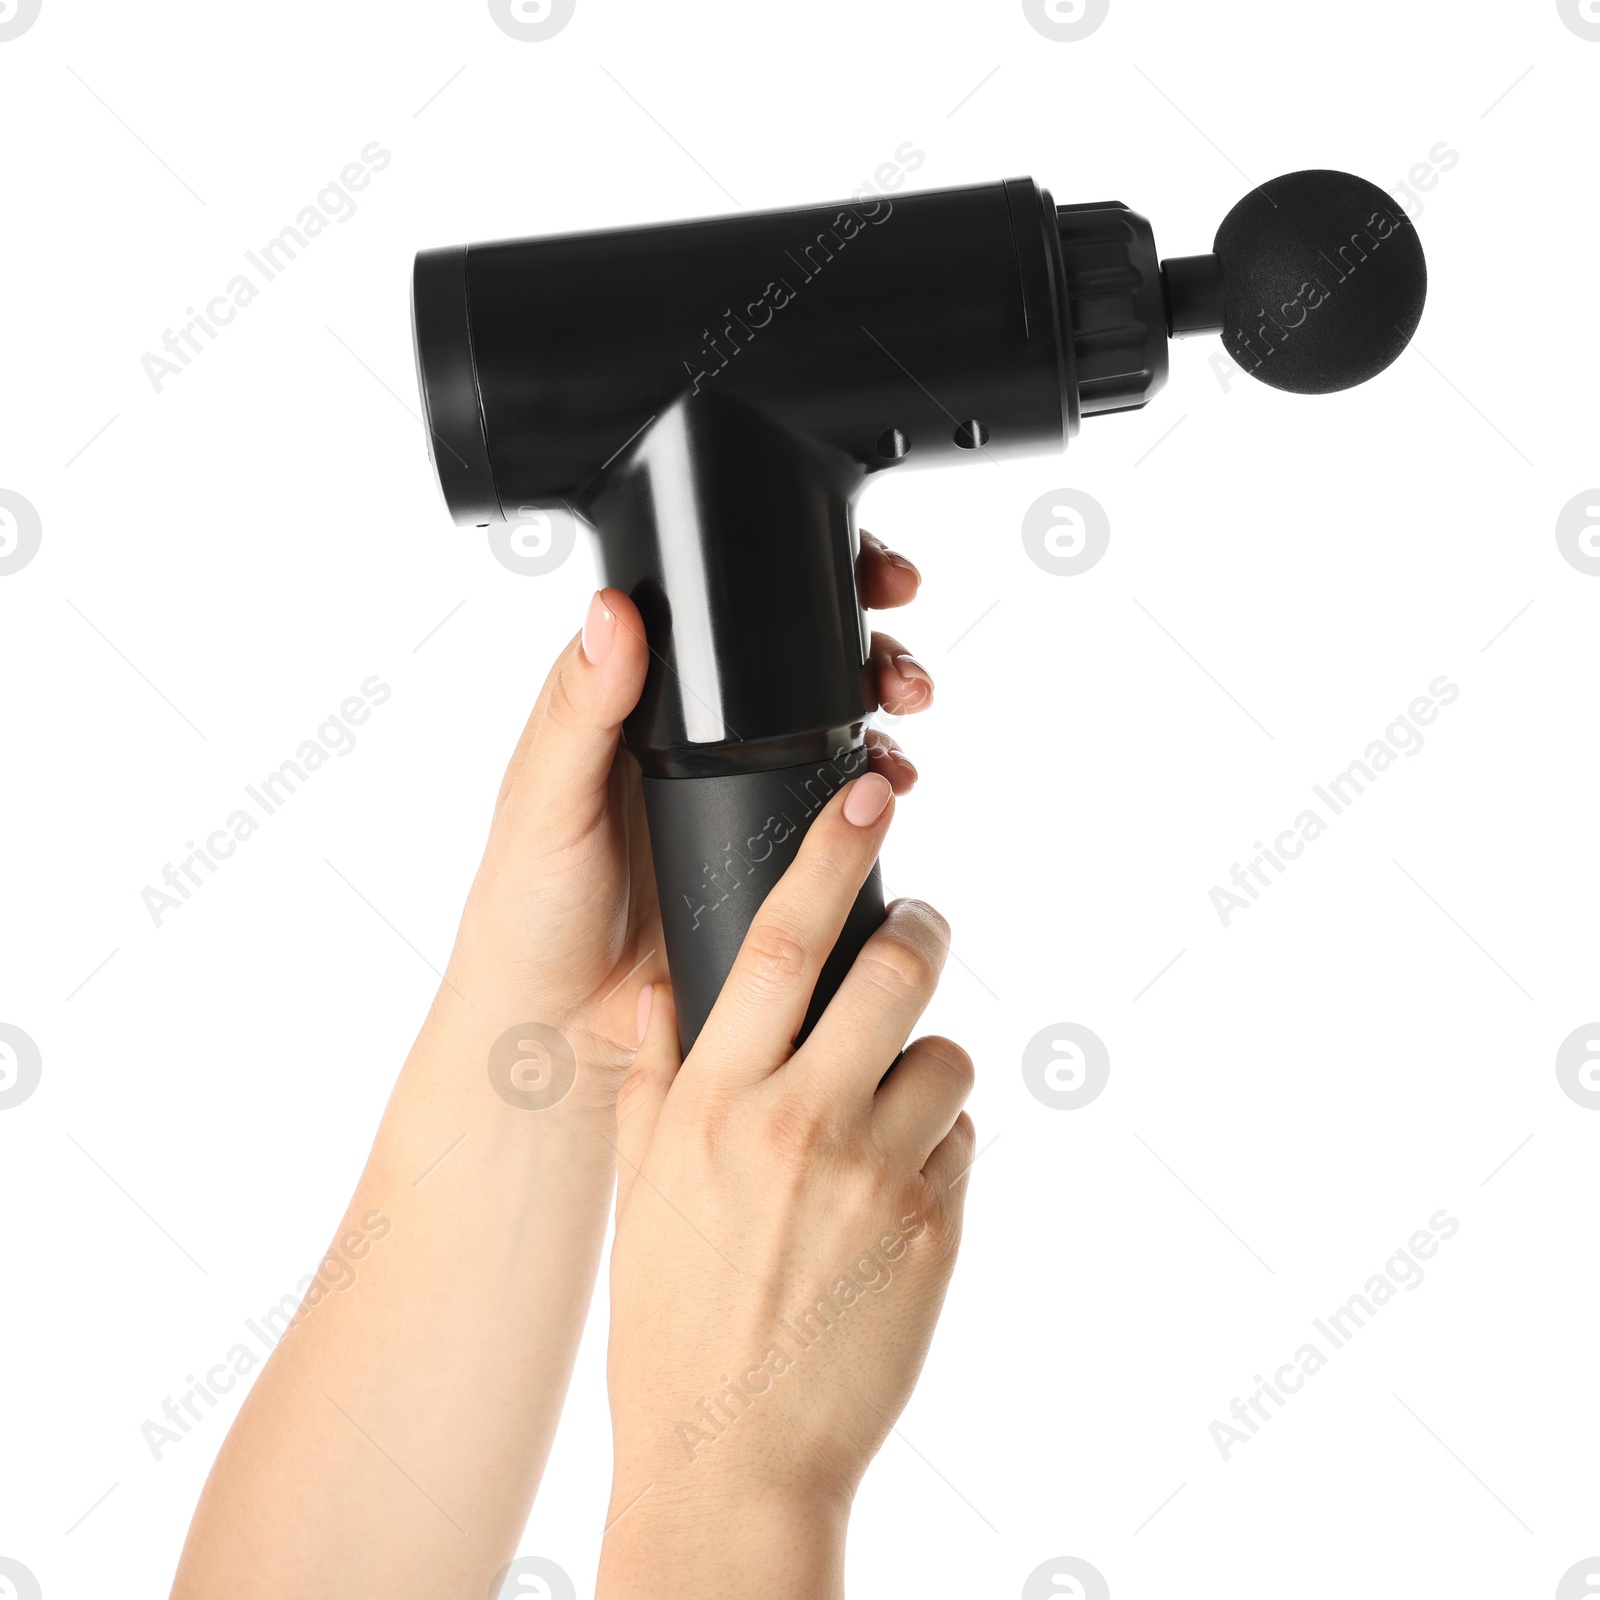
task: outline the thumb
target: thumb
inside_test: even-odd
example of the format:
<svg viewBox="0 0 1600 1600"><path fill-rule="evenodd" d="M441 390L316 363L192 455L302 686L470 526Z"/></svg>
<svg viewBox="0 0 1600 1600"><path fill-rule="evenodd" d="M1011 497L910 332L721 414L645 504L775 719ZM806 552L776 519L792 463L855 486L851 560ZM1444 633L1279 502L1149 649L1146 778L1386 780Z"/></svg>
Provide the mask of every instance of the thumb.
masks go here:
<svg viewBox="0 0 1600 1600"><path fill-rule="evenodd" d="M642 693L649 654L640 615L630 599L618 589L607 588L593 595L581 633L571 641L552 669L509 763L496 807L521 837L580 834L596 824L606 805L606 787L624 720Z"/></svg>
<svg viewBox="0 0 1600 1600"><path fill-rule="evenodd" d="M646 1159L655 1128L681 1063L674 1002L669 984L657 982L642 989L639 1003L642 1022L640 1045L616 1098L618 1173L617 1208L619 1218Z"/></svg>

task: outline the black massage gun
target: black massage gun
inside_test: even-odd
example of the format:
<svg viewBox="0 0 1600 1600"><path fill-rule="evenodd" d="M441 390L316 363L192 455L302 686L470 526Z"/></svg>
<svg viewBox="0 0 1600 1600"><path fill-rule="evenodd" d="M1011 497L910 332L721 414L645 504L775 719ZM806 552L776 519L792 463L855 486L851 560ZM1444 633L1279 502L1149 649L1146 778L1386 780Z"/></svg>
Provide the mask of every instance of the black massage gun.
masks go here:
<svg viewBox="0 0 1600 1600"><path fill-rule="evenodd" d="M652 655L645 688L624 737L641 770L670 973L685 1051L698 1035L756 910L831 793L866 768L865 723L874 705L856 576L855 500L874 473L1061 451L1087 415L1141 408L1166 382L1169 337L1219 333L1239 366L1276 388L1305 394L1338 391L1377 375L1401 353L1422 317L1427 275L1417 232L1387 193L1358 177L1321 169L1284 176L1254 190L1223 220L1211 254L1159 260L1147 219L1117 203L1059 206L1030 179L663 225L421 251L414 262L413 330L432 458L454 520L479 527L559 504L597 529L605 578L639 605ZM884 912L876 869L817 984L808 1029Z"/></svg>

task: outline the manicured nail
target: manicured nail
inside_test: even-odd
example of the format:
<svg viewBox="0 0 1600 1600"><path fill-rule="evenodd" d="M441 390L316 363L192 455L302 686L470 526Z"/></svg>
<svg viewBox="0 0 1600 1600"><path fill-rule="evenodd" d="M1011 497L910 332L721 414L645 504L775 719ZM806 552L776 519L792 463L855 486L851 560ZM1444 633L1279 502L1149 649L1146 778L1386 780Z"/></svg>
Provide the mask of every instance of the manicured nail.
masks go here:
<svg viewBox="0 0 1600 1600"><path fill-rule="evenodd" d="M637 1029L639 1044L642 1045L646 1036L653 1005L653 985L646 984L642 989L639 996L637 1012Z"/></svg>
<svg viewBox="0 0 1600 1600"><path fill-rule="evenodd" d="M869 549L879 555L891 566L901 570L910 572L920 584L921 580L920 570L906 557L889 547L880 539L863 529L861 533L861 540L864 548Z"/></svg>
<svg viewBox="0 0 1600 1600"><path fill-rule="evenodd" d="M891 750L889 754L891 759L899 765L906 769L914 782L919 776L918 768L901 750Z"/></svg>
<svg viewBox="0 0 1600 1600"><path fill-rule="evenodd" d="M892 795L892 789L887 779L876 773L870 773L853 781L843 806L843 813L847 821L859 827L871 826L881 816Z"/></svg>
<svg viewBox="0 0 1600 1600"><path fill-rule="evenodd" d="M597 592L592 599L582 630L582 650L587 660L592 664L600 664L610 652L613 645L615 632L615 615L605 604L601 593Z"/></svg>
<svg viewBox="0 0 1600 1600"><path fill-rule="evenodd" d="M905 685L898 700L907 711L918 710L930 703L933 697L933 682L931 676L917 659L906 652L893 657L893 666Z"/></svg>

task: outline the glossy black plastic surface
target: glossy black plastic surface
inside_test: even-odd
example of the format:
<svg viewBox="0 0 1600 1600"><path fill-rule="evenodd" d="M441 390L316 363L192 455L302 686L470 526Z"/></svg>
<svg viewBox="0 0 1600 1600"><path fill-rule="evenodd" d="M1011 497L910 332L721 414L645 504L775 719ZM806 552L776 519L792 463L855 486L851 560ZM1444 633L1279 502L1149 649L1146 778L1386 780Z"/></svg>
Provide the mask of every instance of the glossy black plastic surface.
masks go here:
<svg viewBox="0 0 1600 1600"><path fill-rule="evenodd" d="M1214 253L1166 259L1161 264L1162 278L1166 293L1167 326L1170 337L1180 338L1221 333L1226 321L1225 284L1221 262Z"/></svg>
<svg viewBox="0 0 1600 1600"><path fill-rule="evenodd" d="M429 450L449 511L458 523L485 524L503 517L487 450L479 402L467 302L466 275L467 247L459 246L419 252L414 266L412 304L413 336Z"/></svg>
<svg viewBox="0 0 1600 1600"><path fill-rule="evenodd" d="M638 604L652 648L644 693L624 732L648 776L685 777L780 767L828 756L859 741L871 706L866 634L855 586L856 541L850 502L866 476L863 467L841 451L785 427L765 412L715 387L676 399L575 502L600 531L604 578Z"/></svg>

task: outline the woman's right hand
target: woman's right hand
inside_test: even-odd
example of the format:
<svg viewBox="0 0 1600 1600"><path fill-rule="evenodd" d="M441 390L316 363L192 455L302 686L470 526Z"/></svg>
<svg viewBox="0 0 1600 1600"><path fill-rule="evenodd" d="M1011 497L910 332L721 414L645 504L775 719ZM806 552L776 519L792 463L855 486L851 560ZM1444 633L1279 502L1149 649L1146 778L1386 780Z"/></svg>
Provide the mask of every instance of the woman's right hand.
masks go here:
<svg viewBox="0 0 1600 1600"><path fill-rule="evenodd" d="M681 1066L669 989L657 984L641 998L642 1045L619 1098L619 1176L609 1368L615 1450L614 1485L598 1593L601 1597L823 1596L841 1593L844 1520L862 1474L906 1402L925 1357L954 1263L975 1132L962 1107L974 1080L969 1056L944 1038L905 1042L932 995L948 948L948 928L935 911L913 900L893 904L804 1045L793 1045L819 972L886 835L895 804L887 781L873 772L848 784L816 819L793 864L762 906L706 1027Z"/></svg>

